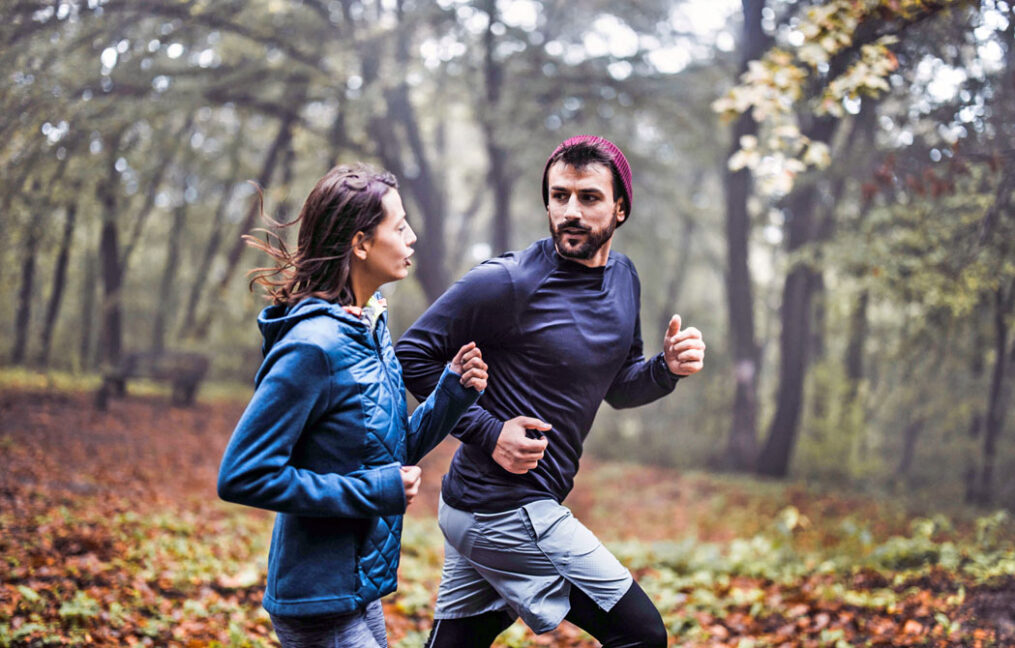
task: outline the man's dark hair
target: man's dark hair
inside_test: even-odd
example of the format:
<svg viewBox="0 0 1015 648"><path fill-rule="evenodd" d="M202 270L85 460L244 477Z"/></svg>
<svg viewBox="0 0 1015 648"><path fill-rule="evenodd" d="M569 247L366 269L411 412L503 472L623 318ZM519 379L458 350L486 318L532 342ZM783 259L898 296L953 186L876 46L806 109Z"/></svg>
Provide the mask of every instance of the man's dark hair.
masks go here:
<svg viewBox="0 0 1015 648"><path fill-rule="evenodd" d="M591 164L604 164L611 170L614 199L622 200L622 208L627 218L619 222L622 224L630 219L632 204L632 188L630 167L624 155L616 145L602 137L589 135L580 135L565 140L556 148L544 167L542 183L542 193L545 206L549 204L548 176L549 168L559 161L580 170Z"/></svg>

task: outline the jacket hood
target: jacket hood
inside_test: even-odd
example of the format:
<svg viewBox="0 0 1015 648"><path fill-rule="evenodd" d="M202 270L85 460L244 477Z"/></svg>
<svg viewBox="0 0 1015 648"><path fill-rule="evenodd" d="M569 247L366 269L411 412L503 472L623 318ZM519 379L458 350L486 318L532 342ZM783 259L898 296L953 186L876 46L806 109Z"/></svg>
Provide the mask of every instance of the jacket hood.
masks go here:
<svg viewBox="0 0 1015 648"><path fill-rule="evenodd" d="M312 297L303 300L293 306L285 306L277 305L264 308L258 317L258 325L263 337L262 348L262 354L267 355L275 343L300 321L320 315L327 315L343 320L356 321L355 317L345 312L340 305L331 303L319 298Z"/></svg>

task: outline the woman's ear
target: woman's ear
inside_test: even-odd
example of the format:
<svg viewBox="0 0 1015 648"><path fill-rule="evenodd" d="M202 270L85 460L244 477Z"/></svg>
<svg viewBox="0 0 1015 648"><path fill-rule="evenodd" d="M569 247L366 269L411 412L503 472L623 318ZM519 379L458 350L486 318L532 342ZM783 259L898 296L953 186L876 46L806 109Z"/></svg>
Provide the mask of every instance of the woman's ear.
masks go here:
<svg viewBox="0 0 1015 648"><path fill-rule="evenodd" d="M369 253L371 242L362 231L357 231L352 238L351 245L352 255L361 261L365 261Z"/></svg>

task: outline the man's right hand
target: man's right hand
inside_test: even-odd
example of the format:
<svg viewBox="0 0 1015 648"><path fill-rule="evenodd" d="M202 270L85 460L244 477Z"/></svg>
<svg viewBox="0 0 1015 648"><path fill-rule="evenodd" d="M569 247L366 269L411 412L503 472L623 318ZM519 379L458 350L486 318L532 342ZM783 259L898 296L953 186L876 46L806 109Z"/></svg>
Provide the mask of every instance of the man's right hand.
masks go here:
<svg viewBox="0 0 1015 648"><path fill-rule="evenodd" d="M526 434L526 429L532 429L544 432L551 429L551 425L535 418L521 416L509 420L504 423L497 441L492 457L499 465L509 472L516 474L523 474L536 467L543 456L547 443L545 435L538 439L529 438Z"/></svg>

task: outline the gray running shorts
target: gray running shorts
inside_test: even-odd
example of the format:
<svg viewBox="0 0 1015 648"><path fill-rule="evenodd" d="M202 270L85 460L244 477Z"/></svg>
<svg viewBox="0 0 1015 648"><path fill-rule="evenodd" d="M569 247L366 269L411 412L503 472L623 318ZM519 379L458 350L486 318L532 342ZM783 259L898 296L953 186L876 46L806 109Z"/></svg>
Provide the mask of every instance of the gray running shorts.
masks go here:
<svg viewBox="0 0 1015 648"><path fill-rule="evenodd" d="M520 618L536 633L545 633L557 627L569 611L570 586L576 586L607 612L626 593L633 581L631 574L567 508L552 500L539 500L508 511L489 514L464 512L447 505L441 498L437 519L445 537L445 557L434 618L462 618L500 609Z"/></svg>

